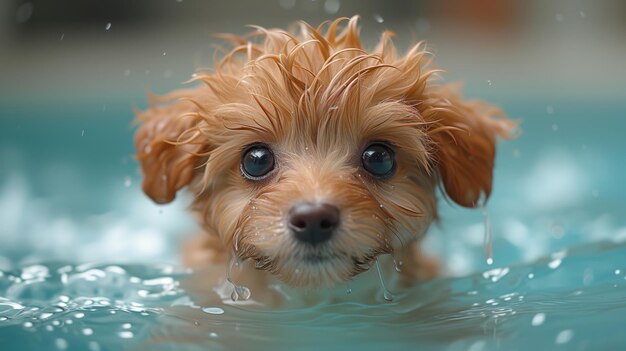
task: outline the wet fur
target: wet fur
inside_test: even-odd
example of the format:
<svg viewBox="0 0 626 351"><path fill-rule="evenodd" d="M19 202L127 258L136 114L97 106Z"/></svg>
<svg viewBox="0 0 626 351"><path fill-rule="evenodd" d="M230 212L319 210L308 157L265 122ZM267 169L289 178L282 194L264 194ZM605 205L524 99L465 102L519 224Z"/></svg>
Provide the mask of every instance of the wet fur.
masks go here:
<svg viewBox="0 0 626 351"><path fill-rule="evenodd" d="M431 67L431 55L420 42L400 56L391 40L392 33L384 32L374 51L365 51L360 40L356 17L339 19L314 28L302 22L296 31L258 28L247 36L224 35L233 48L225 51L212 70L200 71L193 87L153 99L148 109L138 114L139 128L136 135L137 156L144 176L143 191L158 204L174 200L177 190L187 187L195 198L191 207L206 233L186 245L186 263L197 266L228 261L232 255L276 276L292 286L325 286L348 280L371 267L373 261L381 254L397 254L404 262L403 272L409 279L430 278L436 274L436 264L425 259L418 248L418 243L437 216L436 189L439 184L450 199L464 207L477 207L490 196L496 136L508 137L515 126L500 110L482 102L469 102L462 99L452 87L438 83L438 70ZM341 209L341 226L329 244L315 249L298 244L289 233L284 217L292 205L301 201L326 201ZM256 182L243 178L240 169L241 155L247 146L259 142L270 144L276 156L277 168L267 180ZM371 141L387 141L396 151L397 169L391 179L377 180L360 168L360 154Z"/></svg>

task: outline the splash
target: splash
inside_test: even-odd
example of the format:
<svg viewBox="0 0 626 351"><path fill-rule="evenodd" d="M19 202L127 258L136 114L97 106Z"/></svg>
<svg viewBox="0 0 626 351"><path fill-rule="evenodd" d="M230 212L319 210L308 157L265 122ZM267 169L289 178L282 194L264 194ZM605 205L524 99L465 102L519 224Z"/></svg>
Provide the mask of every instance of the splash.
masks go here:
<svg viewBox="0 0 626 351"><path fill-rule="evenodd" d="M233 254L231 259L229 265L227 272L227 280L233 287L233 292L231 293L231 297L232 301L237 301L241 300L244 301L250 299L251 295L250 289L244 286L239 285L234 282L231 277L231 272L234 266L240 267L240 264L237 259L235 255Z"/></svg>

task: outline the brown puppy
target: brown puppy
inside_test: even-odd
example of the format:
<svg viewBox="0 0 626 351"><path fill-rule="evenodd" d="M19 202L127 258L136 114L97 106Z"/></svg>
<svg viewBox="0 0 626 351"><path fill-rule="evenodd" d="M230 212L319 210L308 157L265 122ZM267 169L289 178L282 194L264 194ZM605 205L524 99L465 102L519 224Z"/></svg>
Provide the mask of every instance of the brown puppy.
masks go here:
<svg viewBox="0 0 626 351"><path fill-rule="evenodd" d="M345 281L370 268L379 255L392 254L404 262L402 271L410 280L435 276L436 264L419 255L418 243L437 216L435 188L441 183L448 197L464 207L476 207L490 196L496 136L508 137L515 125L497 109L481 102L465 102L450 87L436 83L436 70L430 68L430 55L420 43L399 56L391 40L392 33L384 32L377 47L370 53L363 48L358 34L357 17L322 24L318 29L301 22L297 33L261 28L245 37L224 36L235 47L216 64L213 72L202 72L193 80L202 83L193 89L176 91L153 102L147 111L139 113L140 126L136 136L137 155L144 175L143 190L157 203L171 202L180 188L187 187L194 197L192 208L206 233L188 244L187 262L197 266L237 259L275 276L292 286L325 286Z"/></svg>

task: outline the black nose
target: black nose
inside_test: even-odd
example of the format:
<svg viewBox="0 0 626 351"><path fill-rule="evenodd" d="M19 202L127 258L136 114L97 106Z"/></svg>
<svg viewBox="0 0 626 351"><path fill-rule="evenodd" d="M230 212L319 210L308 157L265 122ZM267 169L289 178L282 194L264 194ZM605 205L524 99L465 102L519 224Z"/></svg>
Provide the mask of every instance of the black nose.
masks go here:
<svg viewBox="0 0 626 351"><path fill-rule="evenodd" d="M340 218L339 208L325 203L310 203L306 202L297 204L289 210L289 226L296 238L300 241L308 244L315 245L329 240L334 230L338 227Z"/></svg>

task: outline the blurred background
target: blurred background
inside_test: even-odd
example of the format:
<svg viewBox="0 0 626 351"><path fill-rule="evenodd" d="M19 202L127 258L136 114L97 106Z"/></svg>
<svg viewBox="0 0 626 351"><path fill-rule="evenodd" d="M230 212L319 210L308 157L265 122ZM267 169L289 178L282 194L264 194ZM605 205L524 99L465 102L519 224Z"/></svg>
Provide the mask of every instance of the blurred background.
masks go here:
<svg viewBox="0 0 626 351"><path fill-rule="evenodd" d="M594 241L626 239L626 190L619 175L626 171L624 130L626 125L626 2L619 0L586 1L578 0L453 0L431 1L316 0L216 1L184 0L35 1L7 0L0 2L0 269L49 260L113 262L177 262L180 243L197 228L184 211L188 198L166 206L154 206L140 191L141 178L133 154L133 107L146 107L146 91L164 93L177 88L200 67L210 66L215 43L213 34L223 32L246 33L249 23L269 27L286 27L301 19L315 25L325 20L360 14L364 42L372 48L383 29L396 32L395 42L402 50L415 41L426 39L439 67L446 69L445 81L464 81L466 97L484 99L502 107L512 118L522 121L523 135L517 140L500 144L493 195L487 209L493 235L495 264L504 265L530 261L554 251ZM442 201L443 222L432 229L426 245L443 258L445 269L451 275L466 274L486 267L483 243L486 229L484 211L459 209Z"/></svg>

